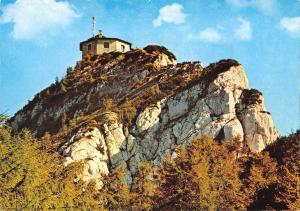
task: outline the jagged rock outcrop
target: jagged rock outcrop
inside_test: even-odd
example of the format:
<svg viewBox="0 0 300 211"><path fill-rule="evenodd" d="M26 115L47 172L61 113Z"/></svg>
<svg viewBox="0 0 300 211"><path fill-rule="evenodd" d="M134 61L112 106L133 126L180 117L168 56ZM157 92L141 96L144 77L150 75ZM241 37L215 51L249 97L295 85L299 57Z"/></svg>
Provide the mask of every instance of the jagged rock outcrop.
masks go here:
<svg viewBox="0 0 300 211"><path fill-rule="evenodd" d="M159 165L167 152L173 153L177 145L182 144L186 145L191 138L204 135L209 135L221 142L238 141L243 151L260 152L270 143L276 140L279 135L272 121L270 113L266 111L262 94L258 91L249 87L247 77L243 68L239 63L233 60L222 60L205 68L201 66L200 62L189 62L177 64L175 56L162 47L156 46L149 46L143 49L138 49L124 54L120 53L105 54L79 63L74 71L68 74L63 81L39 93L35 99L15 116L11 121L15 130L27 126L39 135L47 131L59 134L59 125L65 123L65 119L76 119L76 127L71 128L69 134L75 133L72 137L64 136L65 142L60 143L60 151L64 156L66 165L74 161L87 160L86 167L83 176L84 180L101 179L101 173L107 174L110 169L123 164L127 167L129 184L136 171L139 163L146 161ZM106 98L111 98L111 103L107 103Z"/></svg>
<svg viewBox="0 0 300 211"><path fill-rule="evenodd" d="M244 140L246 141L247 145L252 152L259 152L263 150L266 146L274 141L279 135L277 131L274 126L270 113L266 111L264 104L264 99L261 92L257 90L251 89L253 90L244 90L241 96L241 100L237 105L238 117L243 126L244 130Z"/></svg>
<svg viewBox="0 0 300 211"><path fill-rule="evenodd" d="M108 166L108 161L109 157L107 153L107 146L104 137L97 128L91 128L84 131L80 131L75 135L60 148L60 151L65 158L64 163L66 166L74 162L82 161L86 161L85 166L83 170L82 177L83 181L88 181L93 180L99 181L98 183L99 189L102 185L101 180L103 174L107 175L109 173Z"/></svg>

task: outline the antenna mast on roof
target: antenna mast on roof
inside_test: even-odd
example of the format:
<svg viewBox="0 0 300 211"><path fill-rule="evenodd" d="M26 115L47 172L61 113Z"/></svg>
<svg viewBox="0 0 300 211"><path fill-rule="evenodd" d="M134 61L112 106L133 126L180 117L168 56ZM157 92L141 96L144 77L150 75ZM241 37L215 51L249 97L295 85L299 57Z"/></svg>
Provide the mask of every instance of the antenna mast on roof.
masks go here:
<svg viewBox="0 0 300 211"><path fill-rule="evenodd" d="M95 31L96 17L94 16L92 16L92 34L94 38L95 36Z"/></svg>

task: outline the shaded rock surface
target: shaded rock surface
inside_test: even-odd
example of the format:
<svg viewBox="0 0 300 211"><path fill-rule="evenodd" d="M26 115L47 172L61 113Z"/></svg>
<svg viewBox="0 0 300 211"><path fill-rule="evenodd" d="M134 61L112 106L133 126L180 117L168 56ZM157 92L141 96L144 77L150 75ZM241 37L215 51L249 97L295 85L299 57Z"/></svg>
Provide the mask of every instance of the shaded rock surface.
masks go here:
<svg viewBox="0 0 300 211"><path fill-rule="evenodd" d="M204 135L209 135L222 142L231 141L239 141L242 149L254 152L260 152L270 143L274 142L279 135L273 123L270 113L266 111L262 94L258 90L250 89L244 69L239 63L233 60L222 60L203 69L200 62L187 62L177 64L176 57L162 46L149 46L143 49L138 49L125 53L113 53L93 58L88 62L78 63L76 69L67 75L63 81L41 92L26 106L11 119L11 123L14 129L18 130L26 126L35 132L39 136L48 131L56 134L66 118L70 120L80 117L85 119L70 132L71 136L64 137L59 149L65 159L65 166L75 161L86 160L86 167L82 177L87 181L94 179L101 181L101 175L108 173L110 169L123 164L127 167L128 183L132 181L139 163L146 161L159 165L162 161L166 153L173 153L177 145L182 144L186 145L191 138ZM120 117L118 113L112 110L104 112L104 101L109 96L114 103L120 107L128 100L136 110L136 114L130 121ZM92 120L98 123L86 127L86 122ZM62 85L66 87L65 91L61 90Z"/></svg>

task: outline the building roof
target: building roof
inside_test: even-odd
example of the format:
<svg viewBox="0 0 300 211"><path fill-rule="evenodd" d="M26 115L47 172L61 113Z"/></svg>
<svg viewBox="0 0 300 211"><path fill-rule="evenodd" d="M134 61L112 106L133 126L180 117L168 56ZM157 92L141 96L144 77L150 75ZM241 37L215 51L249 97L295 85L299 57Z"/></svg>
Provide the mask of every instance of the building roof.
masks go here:
<svg viewBox="0 0 300 211"><path fill-rule="evenodd" d="M82 46L83 44L91 41L100 40L113 40L122 42L127 44L130 45L130 49L132 44L131 43L121 39L117 38L112 38L106 37L104 36L100 37L97 35L98 36L92 37L84 41L80 42L80 50L82 50Z"/></svg>

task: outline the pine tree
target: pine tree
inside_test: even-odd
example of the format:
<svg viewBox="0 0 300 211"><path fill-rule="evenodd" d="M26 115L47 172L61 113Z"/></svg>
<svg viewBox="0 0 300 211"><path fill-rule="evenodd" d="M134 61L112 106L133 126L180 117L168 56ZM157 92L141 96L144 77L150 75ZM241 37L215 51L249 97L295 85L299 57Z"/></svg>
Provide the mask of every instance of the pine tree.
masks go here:
<svg viewBox="0 0 300 211"><path fill-rule="evenodd" d="M67 92L67 91L66 87L64 83L60 83L60 91L63 93Z"/></svg>
<svg viewBox="0 0 300 211"><path fill-rule="evenodd" d="M102 180L104 184L98 195L99 200L104 201L106 205L105 207L110 210L114 210L119 209L124 210L129 208L129 203L130 197L129 186L126 184L125 179L126 175L125 170L126 167L123 165L121 165L112 170L109 175L103 175L103 180Z"/></svg>
<svg viewBox="0 0 300 211"><path fill-rule="evenodd" d="M228 151L226 147L219 145L209 137L204 137L191 140L186 149L181 146L176 151L177 157L172 159L170 155L166 157L166 159L162 165L161 171L158 172L159 184L158 193L160 193L160 197L159 201L161 201L160 207L167 209L234 209L243 208L243 204L241 202L243 197L240 193L241 185L238 175L240 169L236 163L232 154Z"/></svg>
<svg viewBox="0 0 300 211"><path fill-rule="evenodd" d="M240 175L243 183L242 191L247 197L243 203L250 209L268 209L272 208L272 204L274 200L274 185L279 182L277 174L277 167L276 162L270 158L268 153L262 153L260 154L253 154L240 160L242 167L243 165L243 170Z"/></svg>
<svg viewBox="0 0 300 211"><path fill-rule="evenodd" d="M50 175L51 170L53 170L55 163L54 154L53 157L40 151L40 146L36 139L32 136L28 130L23 130L21 134L16 137L11 137L1 142L1 146L6 149L1 151L1 161L2 159L0 170L1 178L0 182L1 190L1 200L3 200L2 204L3 208L30 209L39 209L43 207L43 202L47 198L49 191L47 183L51 180ZM2 197L3 195L7 195L3 198Z"/></svg>
<svg viewBox="0 0 300 211"><path fill-rule="evenodd" d="M286 137L282 137L271 145L266 148L265 151L269 152L271 157L275 159L278 162L277 175L279 178L276 184L273 192L275 195L274 203L273 204L275 209L285 209L296 210L300 208L300 129L296 132Z"/></svg>
<svg viewBox="0 0 300 211"><path fill-rule="evenodd" d="M94 200L93 198L97 192L92 183L87 185L82 182L78 176L83 168L83 163L74 163L65 168L62 164L62 160L58 154L54 152L49 144L52 138L47 133L39 142L28 130L24 130L18 135L12 136L10 130L5 127L0 127L0 134L0 209L45 209L78 208L87 209L102 206L103 202Z"/></svg>
<svg viewBox="0 0 300 211"><path fill-rule="evenodd" d="M134 210L150 210L153 208L154 204L155 187L156 187L154 176L155 172L155 170L154 166L148 163L141 163L139 166L137 173L134 178L132 192L131 190L130 197L130 207Z"/></svg>
<svg viewBox="0 0 300 211"><path fill-rule="evenodd" d="M0 127L5 124L8 119L8 116L4 114L1 114L0 112Z"/></svg>
<svg viewBox="0 0 300 211"><path fill-rule="evenodd" d="M135 118L137 111L137 110L133 104L133 102L128 100L129 99L125 99L125 101L121 106L119 112L120 119L128 125L131 125L134 118Z"/></svg>
<svg viewBox="0 0 300 211"><path fill-rule="evenodd" d="M105 110L108 111L113 111L111 110L115 107L114 104L113 100L110 98L105 98L103 101L103 105Z"/></svg>

